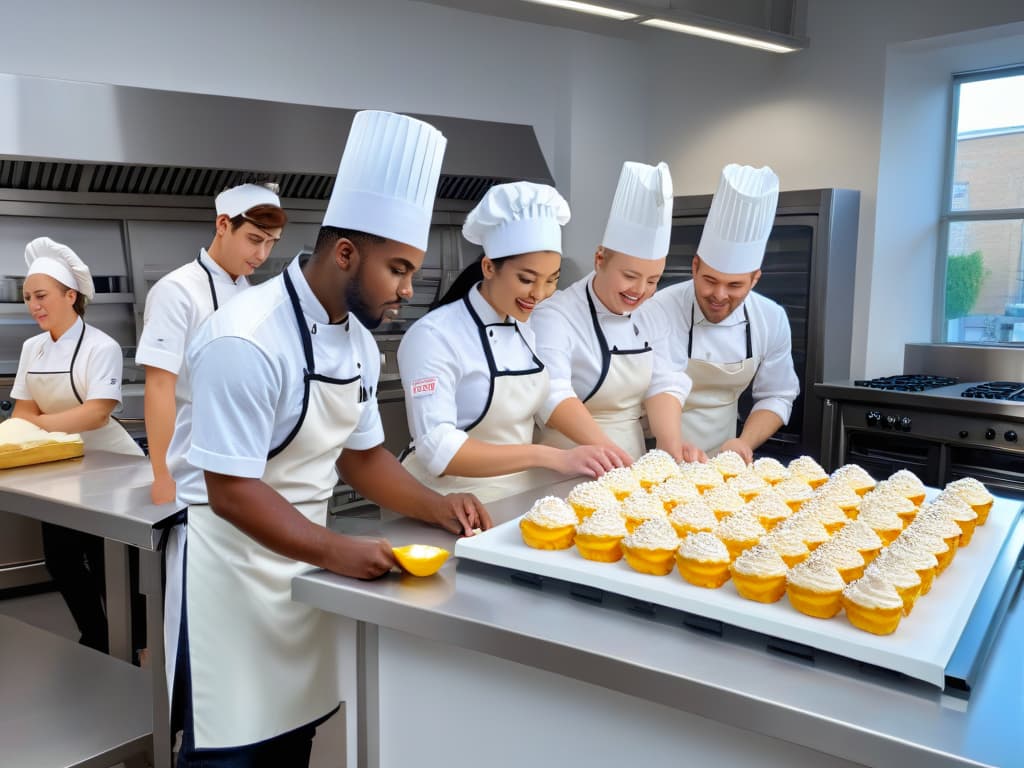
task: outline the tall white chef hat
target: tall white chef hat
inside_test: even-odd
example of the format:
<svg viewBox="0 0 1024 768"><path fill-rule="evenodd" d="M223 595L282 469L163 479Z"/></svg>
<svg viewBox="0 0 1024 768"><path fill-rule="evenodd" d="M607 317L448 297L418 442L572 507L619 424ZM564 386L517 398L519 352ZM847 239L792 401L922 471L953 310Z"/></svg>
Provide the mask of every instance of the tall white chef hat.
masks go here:
<svg viewBox="0 0 1024 768"><path fill-rule="evenodd" d="M747 273L759 269L763 260L766 242L771 230L776 210L779 191L779 178L769 167L757 168L732 164L724 167L718 189L714 196L696 254L713 269L729 274Z"/></svg>
<svg viewBox="0 0 1024 768"><path fill-rule="evenodd" d="M246 183L224 190L215 197L215 206L217 215L227 215L231 218L242 214L259 205L271 205L277 207L281 207L280 199L276 193L264 185L251 183Z"/></svg>
<svg viewBox="0 0 1024 768"><path fill-rule="evenodd" d="M323 222L327 226L360 231L404 243L421 250L426 250L432 212L447 140L435 127L416 119L388 112L368 110L355 115Z"/></svg>
<svg viewBox="0 0 1024 768"><path fill-rule="evenodd" d="M602 242L606 248L646 260L664 259L667 254L670 240L673 190L671 175L668 167L663 161L656 166L627 161L622 168Z"/></svg>
<svg viewBox="0 0 1024 768"><path fill-rule="evenodd" d="M471 243L482 245L486 256L492 259L538 251L562 252L561 227L570 220L570 207L556 189L547 185L521 181L492 186L473 210L468 214L462 229L463 236Z"/></svg>
<svg viewBox="0 0 1024 768"><path fill-rule="evenodd" d="M94 297L95 289L89 268L71 248L44 236L34 239L25 246L25 260L28 267L26 277L36 274L44 274L53 278L63 285L76 290L90 300Z"/></svg>

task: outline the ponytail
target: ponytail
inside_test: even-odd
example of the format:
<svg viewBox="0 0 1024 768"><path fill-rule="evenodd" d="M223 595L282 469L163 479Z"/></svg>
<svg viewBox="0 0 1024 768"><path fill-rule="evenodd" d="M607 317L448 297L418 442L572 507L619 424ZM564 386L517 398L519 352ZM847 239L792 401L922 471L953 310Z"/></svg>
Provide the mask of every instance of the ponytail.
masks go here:
<svg viewBox="0 0 1024 768"><path fill-rule="evenodd" d="M475 285L483 280L482 260L485 256L481 254L477 259L466 267L457 277L444 296L431 307L432 310L463 299Z"/></svg>

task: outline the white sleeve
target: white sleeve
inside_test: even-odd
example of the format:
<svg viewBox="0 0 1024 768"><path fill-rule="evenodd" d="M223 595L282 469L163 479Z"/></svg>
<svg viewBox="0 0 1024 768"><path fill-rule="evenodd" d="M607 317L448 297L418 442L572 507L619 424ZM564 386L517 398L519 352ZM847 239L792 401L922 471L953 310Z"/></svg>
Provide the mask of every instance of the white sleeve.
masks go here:
<svg viewBox="0 0 1024 768"><path fill-rule="evenodd" d="M785 311L778 307L776 312L771 313L774 317L766 315L767 335L767 347L765 355L758 368L753 382L752 393L754 405L751 411L768 410L778 415L784 424L788 424L792 410L793 402L799 393L799 381L794 368L791 347L791 331Z"/></svg>
<svg viewBox="0 0 1024 768"><path fill-rule="evenodd" d="M344 447L355 450L368 450L382 444L385 440L385 436L377 400L380 369L380 353L374 341L362 358L368 361L366 366L367 372L363 383L372 393L362 413L355 429L346 441Z"/></svg>
<svg viewBox="0 0 1024 768"><path fill-rule="evenodd" d="M457 406L455 395L461 371L457 355L444 340L438 338L437 329L414 325L406 333L399 347L398 358L410 431L417 454L429 472L436 476L441 476L453 458L468 438L468 433L457 428Z"/></svg>
<svg viewBox="0 0 1024 768"><path fill-rule="evenodd" d="M101 343L90 348L89 355L85 362L86 384L86 391L81 394L84 400L104 399L115 400L120 403L122 399L121 387L123 371L123 351L117 343L111 339L110 343Z"/></svg>
<svg viewBox="0 0 1024 768"><path fill-rule="evenodd" d="M32 338L24 342L21 350L19 362L14 383L11 390L11 398L15 400L33 400L32 396L28 389L27 382L27 373L30 365L30 361L32 353Z"/></svg>
<svg viewBox="0 0 1024 768"><path fill-rule="evenodd" d="M656 338L652 345L654 350L653 357L653 366L651 380L645 399L661 394L669 394L676 398L682 407L692 388L692 381L685 371L685 365L674 362L666 353L667 342L663 339ZM658 336L665 337L664 333Z"/></svg>
<svg viewBox="0 0 1024 768"><path fill-rule="evenodd" d="M157 367L176 375L180 372L189 338L192 309L191 299L184 287L178 283L162 280L156 283L147 295L144 314L144 327L138 343L135 360L137 365Z"/></svg>
<svg viewBox="0 0 1024 768"><path fill-rule="evenodd" d="M665 293L658 292L638 310L645 319L645 323L651 334L652 346L655 350L656 360L660 357L663 365L655 367L660 370L662 366L672 371L685 372L688 362L686 346L682 342L682 319L676 311L677 305L673 294L668 292L675 286L670 286ZM692 382L686 377L684 398L689 394Z"/></svg>
<svg viewBox="0 0 1024 768"><path fill-rule="evenodd" d="M566 399L578 397L572 386L572 359L574 338L568 331L569 323L562 313L553 308L546 308L542 306L536 310L530 321L530 326L534 333L536 341L535 347L537 355L544 365L549 375L549 394L537 414L541 424L546 424L557 407Z"/></svg>
<svg viewBox="0 0 1024 768"><path fill-rule="evenodd" d="M236 337L220 337L210 342L190 358L190 370L193 388L191 445L186 455L187 462L200 469L237 477L258 478L263 475L273 435L275 417L283 381L265 353L248 340Z"/></svg>

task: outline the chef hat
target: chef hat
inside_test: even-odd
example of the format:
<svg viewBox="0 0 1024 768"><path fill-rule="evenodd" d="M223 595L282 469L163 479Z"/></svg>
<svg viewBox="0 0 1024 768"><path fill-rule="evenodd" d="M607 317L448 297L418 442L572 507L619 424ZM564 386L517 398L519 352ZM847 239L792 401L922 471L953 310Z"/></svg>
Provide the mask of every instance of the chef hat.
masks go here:
<svg viewBox="0 0 1024 768"><path fill-rule="evenodd" d="M215 205L217 216L226 215L232 218L244 213L259 205L269 205L281 208L280 200L277 194L265 186L252 183L246 183L224 190L215 197Z"/></svg>
<svg viewBox="0 0 1024 768"><path fill-rule="evenodd" d="M355 115L323 222L324 226L361 231L407 244L421 250L426 250L433 207L447 140L439 131L429 124L407 116L381 111L361 111Z"/></svg>
<svg viewBox="0 0 1024 768"><path fill-rule="evenodd" d="M25 249L25 260L28 267L26 277L36 274L44 274L53 278L63 285L76 290L90 300L94 297L95 289L89 268L72 249L47 237L39 237L28 243Z"/></svg>
<svg viewBox="0 0 1024 768"><path fill-rule="evenodd" d="M663 162L655 166L628 161L623 164L602 243L606 248L646 260L658 260L666 257L670 238L672 209L672 180L668 166Z"/></svg>
<svg viewBox="0 0 1024 768"><path fill-rule="evenodd" d="M779 189L779 178L769 167L757 168L730 164L724 168L719 186L714 196L696 254L713 269L729 274L740 274L758 270L763 260L766 242L772 227L777 205Z"/></svg>
<svg viewBox="0 0 1024 768"><path fill-rule="evenodd" d="M482 245L486 256L492 259L538 251L551 251L562 253L561 228L570 219L570 209L563 197L551 186L522 181L492 186L467 217L462 229L463 236L471 243Z"/></svg>

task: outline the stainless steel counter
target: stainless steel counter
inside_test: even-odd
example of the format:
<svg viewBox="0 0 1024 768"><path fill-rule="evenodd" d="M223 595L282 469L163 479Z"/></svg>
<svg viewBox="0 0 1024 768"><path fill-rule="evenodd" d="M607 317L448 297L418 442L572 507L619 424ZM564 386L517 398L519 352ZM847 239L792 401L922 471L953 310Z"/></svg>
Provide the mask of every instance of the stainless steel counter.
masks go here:
<svg viewBox="0 0 1024 768"><path fill-rule="evenodd" d="M392 574L374 582L361 582L318 571L295 580L292 591L297 599L372 626L380 626L502 658L597 685L862 764L908 768L969 765L1024 766L1024 750L1019 730L1024 718L1024 610L1017 595L969 702L953 698L925 685L854 666L843 660L818 656L811 663L800 656L766 650L765 637L726 628L722 636L683 626L678 617L612 597L594 605L586 592L548 581L540 586L513 582L508 576L471 563L451 561L434 578L422 579ZM343 521L349 533L385 535L393 544L426 543L453 548L451 535L405 519L381 524L362 520ZM515 496L488 506L497 523L523 513L529 499ZM548 488L554 494L565 494L575 481L567 481Z"/></svg>
<svg viewBox="0 0 1024 768"><path fill-rule="evenodd" d="M821 399L833 398L839 400L885 405L890 405L895 402L904 407L971 415L1019 420L1024 419L1024 404L1004 401L960 397L958 393L963 386L945 388L941 394L934 390L921 392L898 392L854 385L852 380L820 383L814 385L814 393ZM957 394L953 397L943 393L947 390L956 390Z"/></svg>

